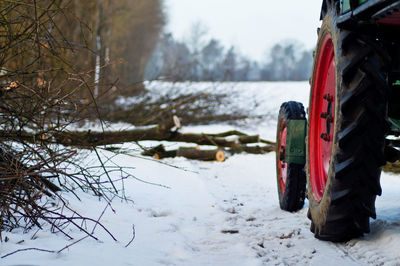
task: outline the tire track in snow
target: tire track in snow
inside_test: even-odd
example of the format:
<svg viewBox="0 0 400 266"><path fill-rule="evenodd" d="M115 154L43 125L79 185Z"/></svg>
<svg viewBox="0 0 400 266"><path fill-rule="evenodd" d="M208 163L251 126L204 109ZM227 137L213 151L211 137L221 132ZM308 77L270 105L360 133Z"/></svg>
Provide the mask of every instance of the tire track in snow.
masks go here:
<svg viewBox="0 0 400 266"><path fill-rule="evenodd" d="M256 257L260 265L292 265L296 264L307 265L322 262L328 257L335 258L334 262L345 263L345 265L360 265L357 262L336 248L334 244L315 239L309 230L310 223L306 216L306 207L296 213L290 213L280 210L276 192L275 169L274 154L266 155L240 155L232 157L227 161L217 167L213 166L208 169L199 169L200 175L215 201L218 208L225 217L224 222L216 227L220 228L219 233L223 230L232 231L237 230L236 234L226 236L227 241L237 242L241 240L249 249L249 256Z"/></svg>

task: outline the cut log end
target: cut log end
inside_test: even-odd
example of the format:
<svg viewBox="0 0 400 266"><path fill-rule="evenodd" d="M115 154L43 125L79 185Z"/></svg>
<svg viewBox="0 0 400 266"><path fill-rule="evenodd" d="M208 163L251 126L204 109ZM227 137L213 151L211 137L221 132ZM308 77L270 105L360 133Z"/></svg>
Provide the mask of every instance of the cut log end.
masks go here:
<svg viewBox="0 0 400 266"><path fill-rule="evenodd" d="M218 150L216 153L216 161L220 162L224 162L225 160L225 155L223 151L222 150Z"/></svg>

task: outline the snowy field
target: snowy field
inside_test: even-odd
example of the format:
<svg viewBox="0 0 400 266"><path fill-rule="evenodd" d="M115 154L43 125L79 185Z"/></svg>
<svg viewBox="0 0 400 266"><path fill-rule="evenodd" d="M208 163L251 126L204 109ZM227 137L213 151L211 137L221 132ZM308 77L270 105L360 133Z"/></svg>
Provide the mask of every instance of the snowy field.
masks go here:
<svg viewBox="0 0 400 266"><path fill-rule="evenodd" d="M78 193L83 201L78 201L73 195L65 194L72 208L96 220L105 212L100 221L117 238L115 242L100 226L95 229L94 234L99 240L87 238L73 244L85 235L71 227L68 232L75 240L68 240L63 234L50 234L50 227L38 232L34 229L27 232L16 230L2 234L9 240L0 244L0 257L20 249L36 248L54 252L32 250L22 251L0 259L0 265L27 265L34 266L50 265L215 265L400 265L400 177L382 173L383 196L377 199L377 219L372 221L371 233L362 238L339 244L316 240L309 230L310 222L306 217L307 205L298 213L287 213L279 209L276 183L274 154L260 155L250 155L244 154L231 156L224 163L191 161L183 158L170 159L159 162L137 156L135 144L127 143L123 147L132 150L132 154L113 156L112 163L134 168L129 171L138 179L130 178L123 183L127 195L133 202L124 202L114 199L111 205L83 193ZM284 83L254 83L222 84L223 88L234 84L233 89L244 97L232 100L232 104L251 105L255 98L261 103L252 110L257 114L270 114L271 119L254 123L250 121L238 127L223 125L184 127L182 131L205 132L219 132L234 128L261 135L263 139L275 140L276 113L282 101L297 100L308 106L308 82L288 82ZM210 83L192 86L192 88L210 88ZM111 153L104 150L102 156L111 158ZM86 223L87 229L91 232L94 225ZM159 84L150 84L156 90ZM134 234L134 241L127 246ZM60 253L56 252L71 244ZM86 161L90 165L91 155ZM142 145L152 145L150 141Z"/></svg>

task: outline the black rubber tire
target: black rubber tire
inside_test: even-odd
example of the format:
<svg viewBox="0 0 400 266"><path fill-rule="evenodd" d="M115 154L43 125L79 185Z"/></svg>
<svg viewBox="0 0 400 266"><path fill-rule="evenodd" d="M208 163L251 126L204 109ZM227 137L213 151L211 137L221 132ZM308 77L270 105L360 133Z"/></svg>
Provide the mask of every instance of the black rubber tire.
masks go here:
<svg viewBox="0 0 400 266"><path fill-rule="evenodd" d="M328 11L323 21L315 54L313 76L311 80L311 96L314 80L315 69L321 43L326 33L331 34L333 42L335 57L336 78L335 115L332 150L327 180L325 190L321 200L317 202L314 197L310 180L310 167L308 137L307 138L307 161L306 166L308 189L309 208L308 217L312 220L311 229L317 239L339 242L346 241L369 232L369 217L376 218L375 205L376 195L381 195L380 179L381 167L386 163L384 157L385 136L389 128L387 120L387 106L389 89L387 83L387 67L390 60L376 38L359 35L355 32L337 29L335 8L328 6ZM310 111L312 98L310 96Z"/></svg>
<svg viewBox="0 0 400 266"><path fill-rule="evenodd" d="M304 170L304 164L287 163L287 179L284 193L281 191L279 179L279 170L280 156L279 152L280 138L281 134L279 134L282 129L282 124L285 120L287 124L291 120L305 120L305 112L302 103L292 101L286 102L281 105L278 118L276 155L277 187L279 198L280 208L285 211L294 212L300 210L304 204L306 189L306 176Z"/></svg>

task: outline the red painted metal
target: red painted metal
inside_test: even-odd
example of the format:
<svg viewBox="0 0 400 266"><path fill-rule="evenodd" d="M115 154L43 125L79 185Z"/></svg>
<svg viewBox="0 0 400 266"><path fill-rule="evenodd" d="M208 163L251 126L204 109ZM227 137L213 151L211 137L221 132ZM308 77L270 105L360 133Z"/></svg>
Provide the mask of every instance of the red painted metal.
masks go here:
<svg viewBox="0 0 400 266"><path fill-rule="evenodd" d="M288 165L284 160L286 154L286 150L287 130L287 124L285 119L283 118L281 123L280 124L279 136L280 142L279 155L278 153L279 159L278 165L279 177L279 184L281 191L282 194L284 194L286 188L287 176L287 171Z"/></svg>
<svg viewBox="0 0 400 266"><path fill-rule="evenodd" d="M400 11L399 11L377 21L378 24L393 25L400 25Z"/></svg>
<svg viewBox="0 0 400 266"><path fill-rule="evenodd" d="M311 97L309 135L309 154L310 179L314 197L317 202L321 201L325 188L329 169L332 146L334 126L335 104L335 66L334 49L331 34L326 34L321 43L316 66Z"/></svg>

